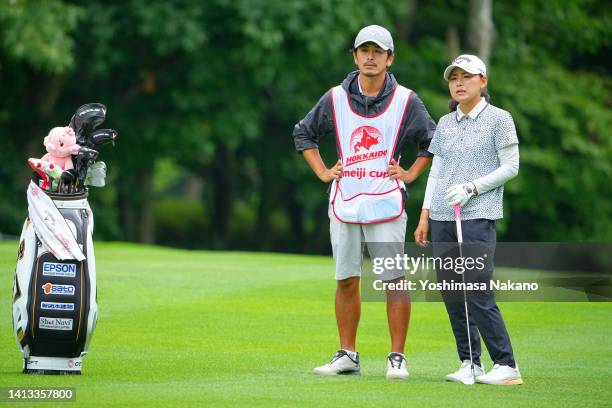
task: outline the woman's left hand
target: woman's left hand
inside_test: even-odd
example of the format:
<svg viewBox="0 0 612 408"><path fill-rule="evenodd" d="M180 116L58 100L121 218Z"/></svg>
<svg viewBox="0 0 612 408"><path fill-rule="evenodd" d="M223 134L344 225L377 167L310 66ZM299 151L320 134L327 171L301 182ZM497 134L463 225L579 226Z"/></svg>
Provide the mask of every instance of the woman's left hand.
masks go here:
<svg viewBox="0 0 612 408"><path fill-rule="evenodd" d="M477 193L474 183L470 182L454 185L447 189L445 198L448 204L452 206L459 204L463 207L469 200L472 197Z"/></svg>

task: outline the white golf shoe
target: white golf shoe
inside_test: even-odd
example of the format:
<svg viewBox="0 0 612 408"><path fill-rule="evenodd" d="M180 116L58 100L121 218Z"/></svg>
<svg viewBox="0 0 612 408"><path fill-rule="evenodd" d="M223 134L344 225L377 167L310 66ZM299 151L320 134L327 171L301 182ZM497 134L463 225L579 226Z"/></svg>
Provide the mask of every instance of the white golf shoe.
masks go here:
<svg viewBox="0 0 612 408"><path fill-rule="evenodd" d="M340 375L344 374L353 375L360 375L359 353L354 352L354 359L343 349L337 351L328 364L314 368L313 373L321 375Z"/></svg>
<svg viewBox="0 0 612 408"><path fill-rule="evenodd" d="M387 368L386 379L408 379L409 374L407 367L407 363L404 355L400 353L393 352L388 354L387 361Z"/></svg>
<svg viewBox="0 0 612 408"><path fill-rule="evenodd" d="M445 380L453 382L463 382L463 380L468 379L472 376L470 360L464 360L458 370L452 373L445 376ZM476 377L480 376L484 374L484 367L481 362L481 366L474 364L474 376Z"/></svg>
<svg viewBox="0 0 612 408"><path fill-rule="evenodd" d="M485 384L502 385L519 385L524 384L520 373L518 367L514 368L507 365L503 365L495 364L493 368L489 373L476 377L476 382Z"/></svg>

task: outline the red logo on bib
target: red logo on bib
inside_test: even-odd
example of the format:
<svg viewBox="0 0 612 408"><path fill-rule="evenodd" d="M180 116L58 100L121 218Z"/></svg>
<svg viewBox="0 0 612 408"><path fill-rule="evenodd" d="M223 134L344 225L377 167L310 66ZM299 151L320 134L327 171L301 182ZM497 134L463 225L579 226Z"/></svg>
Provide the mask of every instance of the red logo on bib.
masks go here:
<svg viewBox="0 0 612 408"><path fill-rule="evenodd" d="M353 131L350 141L350 146L354 153L357 153L361 149L370 150L371 146L379 144L382 136L379 130L374 127L370 126L361 126Z"/></svg>

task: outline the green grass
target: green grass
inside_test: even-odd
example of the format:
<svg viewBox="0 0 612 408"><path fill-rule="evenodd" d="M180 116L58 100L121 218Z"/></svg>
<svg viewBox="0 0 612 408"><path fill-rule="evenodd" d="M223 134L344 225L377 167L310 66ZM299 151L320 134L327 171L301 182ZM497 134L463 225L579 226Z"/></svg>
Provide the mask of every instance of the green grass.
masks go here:
<svg viewBox="0 0 612 408"><path fill-rule="evenodd" d="M4 317L0 322L0 386L27 387L76 387L77 401L64 406L299 406L320 407L463 406L476 404L483 407L610 406L612 371L612 304L603 303L503 303L501 307L526 384L519 387L466 386L443 382L443 376L459 365L447 316L441 303L414 303L407 350L411 378L405 382L388 382L384 377L389 340L383 303L364 303L357 344L363 361L361 377L320 377L310 374L313 366L324 363L338 347L333 307L334 282L331 258L325 257L233 252L197 252L124 244L97 243L99 320L89 355L85 358L82 377L28 376L21 374L21 361L11 328L11 295L17 242L1 242L0 247L0 308Z"/></svg>

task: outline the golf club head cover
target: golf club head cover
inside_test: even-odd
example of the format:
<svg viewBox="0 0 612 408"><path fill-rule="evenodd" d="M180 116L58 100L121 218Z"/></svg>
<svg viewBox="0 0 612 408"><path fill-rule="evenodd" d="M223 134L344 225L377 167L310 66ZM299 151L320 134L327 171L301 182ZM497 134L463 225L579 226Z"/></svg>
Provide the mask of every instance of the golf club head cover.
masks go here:
<svg viewBox="0 0 612 408"><path fill-rule="evenodd" d="M114 144L116 138L118 134L115 130L111 129L97 129L91 133L90 139L91 139L94 149L99 150L100 147L110 142Z"/></svg>
<svg viewBox="0 0 612 408"><path fill-rule="evenodd" d="M73 168L72 155L76 154L80 147L76 142L75 132L69 127L54 127L44 139L44 144L47 152L41 159L55 164L63 169L69 169Z"/></svg>
<svg viewBox="0 0 612 408"><path fill-rule="evenodd" d="M90 161L88 160L94 161L97 157L99 153L97 150L85 147L81 147L78 152L76 156L85 160Z"/></svg>
<svg viewBox="0 0 612 408"><path fill-rule="evenodd" d="M40 176L43 181L43 183L40 187L44 189L48 189L49 185L49 180L52 179L51 186L51 191L55 191L58 185L58 181L62 178L64 171L58 166L51 162L45 161L40 159L30 158L28 161L29 166Z"/></svg>
<svg viewBox="0 0 612 408"><path fill-rule="evenodd" d="M91 185L95 187L105 187L106 170L107 168L105 163L101 161L96 162L89 167L87 173L85 180L85 185Z"/></svg>
<svg viewBox="0 0 612 408"><path fill-rule="evenodd" d="M70 122L69 127L73 129L76 134L77 142L79 145L84 146L93 147L90 138L91 132L105 120L107 110L104 104L96 103L89 103L84 105L83 105L77 109Z"/></svg>

